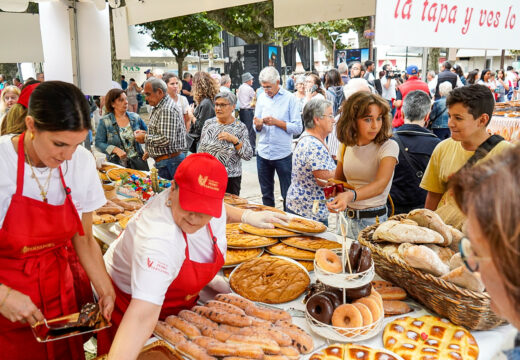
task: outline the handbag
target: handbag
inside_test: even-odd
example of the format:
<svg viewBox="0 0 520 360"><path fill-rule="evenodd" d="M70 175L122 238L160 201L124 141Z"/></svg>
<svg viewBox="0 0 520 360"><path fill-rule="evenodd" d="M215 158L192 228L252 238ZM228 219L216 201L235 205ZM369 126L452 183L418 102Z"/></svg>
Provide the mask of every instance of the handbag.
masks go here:
<svg viewBox="0 0 520 360"><path fill-rule="evenodd" d="M138 155L133 157L127 157L127 167L137 170L148 171L150 170L147 161L142 159L142 156L139 155L139 151L137 151L136 143L134 139L134 146L136 150ZM128 154L128 151L124 144L124 143L120 135L120 129L117 123L115 123L116 128L116 132L122 145L124 151Z"/></svg>

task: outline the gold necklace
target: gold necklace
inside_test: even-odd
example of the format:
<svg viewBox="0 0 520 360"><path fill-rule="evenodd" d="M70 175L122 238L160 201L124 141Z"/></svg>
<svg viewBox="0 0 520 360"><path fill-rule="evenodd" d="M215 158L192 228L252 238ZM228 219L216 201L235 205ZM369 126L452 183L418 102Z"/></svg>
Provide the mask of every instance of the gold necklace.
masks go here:
<svg viewBox="0 0 520 360"><path fill-rule="evenodd" d="M39 187L41 196L42 196L43 202L47 203L48 202L47 198L47 194L49 189L51 176L53 168L49 168L49 174L45 183L44 186L41 185L36 175L34 170L29 156L28 155L26 150L24 149L25 156L27 159L32 173L32 177L36 180L38 187Z"/></svg>

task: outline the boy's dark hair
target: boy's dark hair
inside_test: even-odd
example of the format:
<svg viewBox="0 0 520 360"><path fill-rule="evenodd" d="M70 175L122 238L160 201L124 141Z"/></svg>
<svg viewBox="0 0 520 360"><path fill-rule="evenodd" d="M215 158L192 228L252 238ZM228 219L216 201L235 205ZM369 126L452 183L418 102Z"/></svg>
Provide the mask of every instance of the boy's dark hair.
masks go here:
<svg viewBox="0 0 520 360"><path fill-rule="evenodd" d="M494 96L490 89L483 85L475 84L469 86L461 87L454 89L446 99L446 104L448 108L454 104L461 103L468 108L468 112L476 119L485 113L489 115L489 120L491 119L495 104Z"/></svg>

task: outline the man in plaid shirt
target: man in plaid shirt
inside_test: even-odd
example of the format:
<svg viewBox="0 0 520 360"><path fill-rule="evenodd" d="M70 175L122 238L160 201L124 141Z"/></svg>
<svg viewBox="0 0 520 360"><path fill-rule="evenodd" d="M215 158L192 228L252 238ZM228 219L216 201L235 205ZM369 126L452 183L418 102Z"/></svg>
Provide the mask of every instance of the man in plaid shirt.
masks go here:
<svg viewBox="0 0 520 360"><path fill-rule="evenodd" d="M154 107L151 114L148 126L148 133L141 130L136 131L135 135L136 139L139 143L145 143L147 152L145 156L151 156L155 161L159 176L165 179L172 180L179 164L184 160L185 156L183 152L186 148L186 130L182 115L178 110L175 103L167 93L167 86L165 82L154 77L152 77L145 81L143 91L149 104Z"/></svg>

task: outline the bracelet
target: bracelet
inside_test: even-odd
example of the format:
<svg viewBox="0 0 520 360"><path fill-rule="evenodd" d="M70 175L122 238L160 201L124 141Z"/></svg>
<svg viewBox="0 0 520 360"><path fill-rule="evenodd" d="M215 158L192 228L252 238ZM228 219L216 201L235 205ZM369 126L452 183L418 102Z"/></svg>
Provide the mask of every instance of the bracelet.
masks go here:
<svg viewBox="0 0 520 360"><path fill-rule="evenodd" d="M357 198L357 192L353 189L350 190L354 193L354 198L353 196L352 202L355 202Z"/></svg>
<svg viewBox="0 0 520 360"><path fill-rule="evenodd" d="M3 299L0 303L0 309L3 306L9 295L12 289L13 288L8 287L7 293L6 294Z"/></svg>

